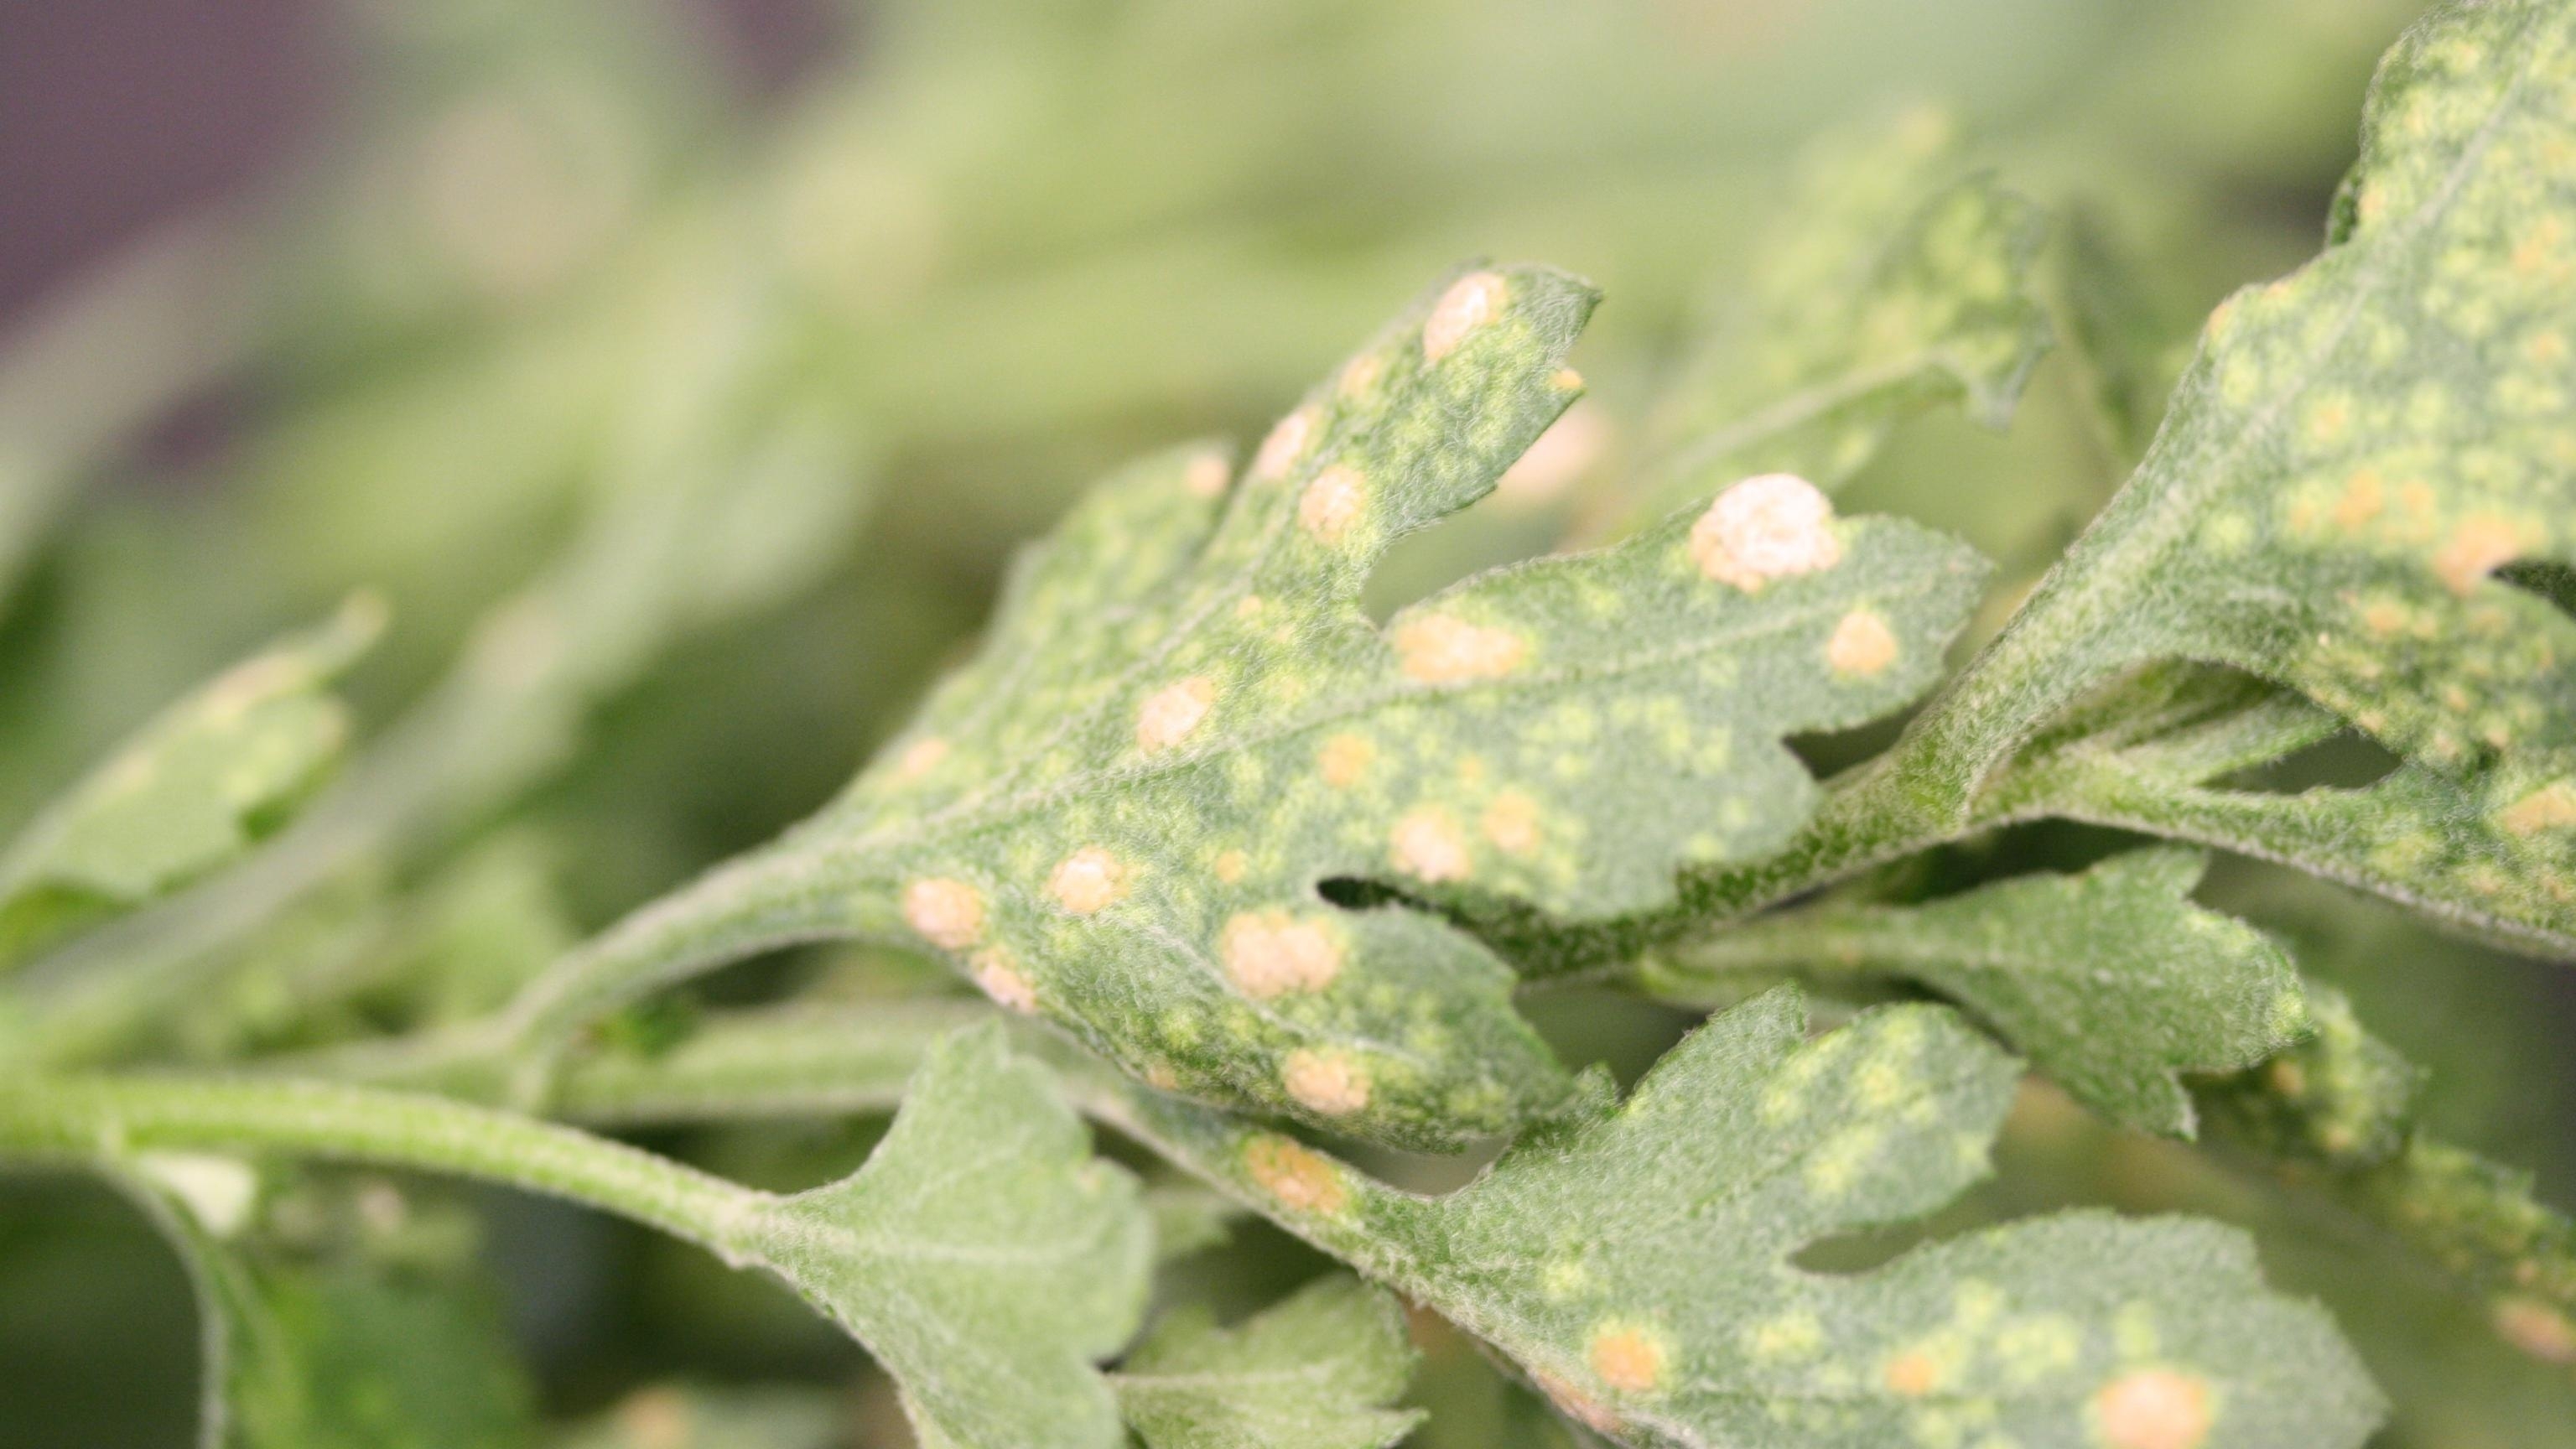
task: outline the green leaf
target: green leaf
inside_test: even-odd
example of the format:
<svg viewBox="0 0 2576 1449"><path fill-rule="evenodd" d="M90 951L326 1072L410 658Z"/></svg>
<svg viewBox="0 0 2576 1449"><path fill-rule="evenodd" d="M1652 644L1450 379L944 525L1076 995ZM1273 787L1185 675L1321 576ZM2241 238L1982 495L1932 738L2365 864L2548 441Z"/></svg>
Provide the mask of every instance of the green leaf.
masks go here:
<svg viewBox="0 0 2576 1449"><path fill-rule="evenodd" d="M2340 865L2382 847L2494 876L2450 903L2504 929L2556 929L2576 895L2576 622L2511 569L2576 562L2576 430L2567 425L2569 362L2576 340L2576 179L2564 159L2576 136L2567 119L2576 84L2576 13L2546 0L2446 6L2408 35L2383 63L2363 126L2362 156L2340 195L2329 249L2297 275L2236 295L2215 314L2143 466L1926 727L1915 766L1923 795L1961 801L2045 718L2119 670L2172 657L2231 665L2292 687L2415 762L2422 774L2391 791L2389 815L2347 821ZM2313 821L2275 840L2287 852L2334 827Z"/></svg>
<svg viewBox="0 0 2576 1449"><path fill-rule="evenodd" d="M2198 759L2155 742L2143 748L2070 750L2047 762L2049 812L2068 818L2185 839L2283 863L2397 900L2466 932L2518 949L2558 956L2576 952L2576 847L2545 823L2558 807L2555 788L2526 793L2510 771L2491 771L2470 780L2453 779L2419 763L2407 763L2367 787L2316 787L2290 795L2203 781ZM2279 700L2248 706L2259 722L2304 712L2330 735L2336 721L2329 715Z"/></svg>
<svg viewBox="0 0 2576 1449"><path fill-rule="evenodd" d="M1218 1328L1203 1309L1174 1310L1128 1357L1113 1380L1127 1420L1150 1449L1388 1449L1420 1422L1421 1413L1384 1407L1405 1391L1414 1363L1401 1310L1390 1295L1346 1275L1321 1278L1231 1331Z"/></svg>
<svg viewBox="0 0 2576 1449"><path fill-rule="evenodd" d="M2321 1312L2265 1292L2243 1236L2208 1224L2073 1213L1920 1247L1860 1275L1808 1271L1792 1255L1851 1231L1903 1221L1939 1207L1984 1171L1987 1147L2013 1095L2017 1067L1944 1007L1884 1008L1811 1042L1794 991L1781 990L1718 1017L1667 1055L1621 1107L1602 1076L1589 1076L1582 1110L1527 1134L1466 1189L1435 1199L1393 1189L1285 1135L1139 1085L1032 1031L1089 1108L1154 1150L1221 1185L1301 1237L1470 1331L1520 1363L1568 1409L1632 1445L1821 1446L2010 1439L2031 1449L2101 1449L2103 1415L2164 1423L2202 1449L2333 1449L2358 1443L2376 1415L2376 1397ZM886 1099L895 1074L878 1049L849 1052L834 1087L826 1056L834 1040L910 1021L912 1039L954 1015L950 1002L853 1011L751 1012L709 1024L704 1056L658 1095L685 1118L863 1108ZM635 1122L659 1115L651 1095L617 1104L597 1093L592 1109ZM747 1063L764 1054L792 1059L773 1086L751 1080Z"/></svg>
<svg viewBox="0 0 2576 1449"><path fill-rule="evenodd" d="M1721 311L1654 420L1655 451L1664 458L1646 502L1657 512L1750 474L1786 470L1832 490L1859 470L1897 423L1954 402L1985 427L2003 428L2051 336L2045 309L2026 291L2046 225L2039 209L1983 174L1955 181L1948 119L1922 110L1882 128L1827 139L1801 160L1796 187L1778 219L1762 229L1745 269L1727 279Z"/></svg>
<svg viewBox="0 0 2576 1449"><path fill-rule="evenodd" d="M1571 1413L1627 1444L1874 1446L1989 1435L2032 1446L2119 1443L2145 1419L2198 1429L2173 1441L2223 1449L2357 1445L2377 1418L2377 1398L2321 1311L2269 1295L2242 1236L2205 1223L2070 1213L1918 1247L1862 1274L1832 1275L1797 1266L1792 1255L1825 1238L1917 1216L1941 1205L1985 1170L1987 1146L2013 1095L2016 1065L1939 1007L1886 1008L1810 1042L1795 992L1779 990L1715 1018L1661 1061L1622 1106L1598 1077L1583 1112L1525 1135L1478 1181L1440 1200L1378 1191L1349 1204L1353 1233L1395 1245L1396 1282L1517 1359Z"/></svg>
<svg viewBox="0 0 2576 1449"><path fill-rule="evenodd" d="M2012 878L1928 904L1902 907L1831 903L1760 919L1677 949L1646 981L1659 994L1689 999L1717 974L1764 966L1804 967L1827 979L1856 969L1913 980L1968 1007L2080 1100L2126 1125L2191 1136L2195 1114L2179 1074L2230 1071L2250 1066L2288 1045L2306 1026L2299 983L2281 948L2243 923L2190 902L2206 859L2193 851L2156 847L2115 856L2079 874Z"/></svg>
<svg viewBox="0 0 2576 1449"><path fill-rule="evenodd" d="M2576 1222L2536 1200L2531 1175L2431 1137L2416 1122L2413 1099L2420 1073L2397 1052L2364 1029L2340 993L2311 987L2319 1027L2313 1038L2257 1071L2210 1084L2201 1093L2213 1137L2268 1159L2292 1183L2325 1192L2428 1262L2486 1305L2497 1334L2514 1347L2542 1362L2576 1362Z"/></svg>
<svg viewBox="0 0 2576 1449"><path fill-rule="evenodd" d="M1509 1001L1513 975L1479 943L1432 914L1391 904L1342 910L1326 885L1359 880L1444 907L1506 902L1561 916L1611 915L1669 900L1678 867L1765 853L1810 811L1817 791L1782 736L1858 723L1902 704L1929 682L1975 594L1982 566L1958 543L1897 520L1837 521L1807 484L1763 478L1612 548L1484 573L1374 625L1357 605L1364 577L1390 541L1476 499L1575 394L1562 361L1594 299L1586 285L1552 270L1467 272L1416 307L1288 417L1230 492L1212 454L1171 454L1104 486L1017 569L986 648L843 798L781 841L630 919L522 1003L522 1028L566 1030L600 1005L766 943L834 934L876 935L941 949L1001 1001L1048 1015L1147 1081L1379 1140L1439 1148L1504 1129L1561 1098L1564 1078Z"/></svg>
<svg viewBox="0 0 2576 1449"><path fill-rule="evenodd" d="M204 1449L508 1449L529 1442L534 1392L512 1354L494 1305L438 1282L399 1280L359 1266L267 1261L234 1241L254 1204L256 1185L249 1167L231 1158L146 1152L117 1175L183 1260L198 1299L203 1364L199 1442Z"/></svg>
<svg viewBox="0 0 2576 1449"><path fill-rule="evenodd" d="M1043 1067L1008 1054L999 1028L988 1026L950 1036L932 1047L883 1143L853 1177L782 1200L761 1213L746 1238L751 1250L809 1301L861 1340L900 1383L908 1410L927 1437L973 1449L1111 1449L1121 1438L1116 1401L1091 1363L1122 1346L1141 1318L1151 1253L1150 1226L1130 1175L1090 1154L1087 1131L1058 1096Z"/></svg>
<svg viewBox="0 0 2576 1449"><path fill-rule="evenodd" d="M359 596L326 625L282 641L168 708L29 826L0 858L0 964L23 956L73 930L162 897L236 859L285 818L338 759L350 733L347 712L324 687L368 646L382 627L383 609L372 597Z"/></svg>

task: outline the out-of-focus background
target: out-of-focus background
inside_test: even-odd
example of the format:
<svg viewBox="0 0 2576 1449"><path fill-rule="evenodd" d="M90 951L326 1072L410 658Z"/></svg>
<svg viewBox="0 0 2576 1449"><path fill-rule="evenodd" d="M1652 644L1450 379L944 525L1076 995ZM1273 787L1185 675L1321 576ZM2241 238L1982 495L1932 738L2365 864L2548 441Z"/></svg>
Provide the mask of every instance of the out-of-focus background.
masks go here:
<svg viewBox="0 0 2576 1449"><path fill-rule="evenodd" d="M1249 437L1413 292L1463 255L1543 259L1595 277L1609 298L1579 358L1594 391L1544 470L1393 561L1388 594L1552 544L1607 493L1680 343L1762 256L1802 156L1873 134L1999 172L2058 219L2044 285L2101 297L2168 367L2216 298L2314 251L2374 61L2418 8L2407 0L846 0L97 0L0 9L0 830L15 826L161 702L361 587L390 604L392 631L350 682L365 726L333 813L268 872L277 918L224 950L201 1009L152 1053L205 1060L481 1010L563 944L825 799L973 635L1007 554L1114 460L1188 436ZM459 1410L448 1444L899 1444L900 1414L853 1348L778 1292L636 1230L526 1199L358 1174L313 1174L281 1206L315 1254L405 1284L371 1321ZM2222 1213L2257 1228L2277 1281L2329 1298L2400 1405L2391 1446L2576 1445L2576 1379L2497 1348L2479 1314L2348 1225L2169 1148L2115 1137L2039 1091L2017 1121L2003 1176L1959 1220L2074 1200ZM2548 1201L2576 1202L2574 974L2437 936L2384 907L2271 869L2229 862L2202 894L2281 935L2430 1072L2429 1119L2457 1139L2535 1170ZM118 1199L69 1181L0 1181L0 1443L186 1444L195 1403L188 1293L177 1266ZM2026 581L2118 484L2133 444L2095 417L2096 373L2064 354L2043 364L2009 435L1944 416L1905 428L1846 498L1958 530ZM1424 1446L1569 1442L1457 1338L1425 1323ZM653 1144L759 1183L803 1186L860 1159L873 1125L666 1135ZM1234 1250L1186 1260L1171 1289L1239 1312L1316 1270L1318 1260L1264 1228L1236 1225ZM1567 1053L1638 1071L1683 1019L1605 996L1547 1007ZM901 961L834 958L727 976L710 993L755 993L791 969L861 992L912 979ZM1971 871L2069 842L2020 836L1964 854Z"/></svg>

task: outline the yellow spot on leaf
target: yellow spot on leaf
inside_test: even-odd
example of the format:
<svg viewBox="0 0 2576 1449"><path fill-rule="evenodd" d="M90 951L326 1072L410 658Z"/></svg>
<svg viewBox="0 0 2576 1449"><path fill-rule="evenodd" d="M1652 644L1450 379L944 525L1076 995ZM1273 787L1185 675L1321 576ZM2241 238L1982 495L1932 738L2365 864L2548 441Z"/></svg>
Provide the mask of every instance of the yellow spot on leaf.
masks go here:
<svg viewBox="0 0 2576 1449"><path fill-rule="evenodd" d="M1239 914L1230 919L1221 935L1220 953L1226 973L1238 990L1255 999L1268 999L1292 992L1312 992L1326 989L1338 975L1344 958L1342 948L1326 925L1273 909Z"/></svg>
<svg viewBox="0 0 2576 1449"><path fill-rule="evenodd" d="M1339 733L1328 738L1318 752L1318 763L1322 777L1330 787L1346 790L1360 779L1375 756L1375 747L1367 738L1347 733Z"/></svg>
<svg viewBox="0 0 2576 1449"><path fill-rule="evenodd" d="M1291 1098L1315 1113L1333 1116L1347 1115L1365 1108L1370 1100L1370 1086L1365 1070L1343 1053L1301 1049L1291 1052L1282 1064L1282 1083Z"/></svg>
<svg viewBox="0 0 2576 1449"><path fill-rule="evenodd" d="M2497 821L2501 827L2515 835L2530 836L2541 831L2576 828L2576 782L2561 780L2535 790L2498 814Z"/></svg>
<svg viewBox="0 0 2576 1449"><path fill-rule="evenodd" d="M938 947L953 951L969 947L980 938L986 918L982 894L969 883L949 878L931 878L913 881L906 889L902 901L903 916L911 928Z"/></svg>
<svg viewBox="0 0 2576 1449"><path fill-rule="evenodd" d="M997 1003L1015 1012L1028 1013L1035 1010L1036 995L1033 983L1019 970L1005 951L997 947L978 952L970 962L974 983Z"/></svg>
<svg viewBox="0 0 2576 1449"><path fill-rule="evenodd" d="M1940 1367L1930 1354L1918 1350L1904 1352L1891 1357L1884 1366L1881 1377L1891 1391L1907 1397L1922 1397L1933 1392L1940 1383Z"/></svg>
<svg viewBox="0 0 2576 1449"><path fill-rule="evenodd" d="M1826 646L1826 658L1830 668L1841 675L1866 677L1882 673L1900 654L1899 642L1883 617L1874 611L1863 608L1851 611L1838 623Z"/></svg>
<svg viewBox="0 0 2576 1449"><path fill-rule="evenodd" d="M2197 1449L2205 1442L2212 1420L2209 1390L2201 1378L2159 1368L2133 1371L2111 1382L2094 1396L2093 1409L2101 1440L2111 1449Z"/></svg>
<svg viewBox="0 0 2576 1449"><path fill-rule="evenodd" d="M1300 525L1309 535L1324 543L1338 543L1367 508L1367 490L1361 475L1349 466L1337 464L1324 470L1307 485L1299 499L1298 516Z"/></svg>
<svg viewBox="0 0 2576 1449"><path fill-rule="evenodd" d="M1262 1190L1289 1208L1329 1215L1339 1214L1347 1206L1348 1194L1337 1168L1329 1160L1289 1138L1276 1135L1260 1135L1249 1140L1242 1151L1246 1170Z"/></svg>
<svg viewBox="0 0 2576 1449"><path fill-rule="evenodd" d="M1473 624L1448 614L1432 613L1408 619L1394 629L1393 640L1404 674L1423 683L1449 683L1496 678L1509 674L1521 664L1527 653L1526 641L1510 630Z"/></svg>
<svg viewBox="0 0 2576 1449"><path fill-rule="evenodd" d="M1177 746L1195 730L1210 711L1216 696L1214 681L1205 676L1191 676L1148 697L1139 708L1136 737L1139 748L1149 753Z"/></svg>
<svg viewBox="0 0 2576 1449"><path fill-rule="evenodd" d="M1743 479L1720 494L1693 527L1688 541L1692 558L1702 575L1750 593L1771 579L1832 568L1842 557L1841 542L1833 531L1831 503L1812 484L1792 474L1767 474Z"/></svg>
<svg viewBox="0 0 2576 1449"><path fill-rule="evenodd" d="M1662 1345L1648 1331L1632 1326L1606 1325L1596 1330L1590 1340L1586 1358L1595 1375L1606 1385L1621 1392L1641 1394L1655 1390L1662 1381L1667 1355Z"/></svg>
<svg viewBox="0 0 2576 1449"><path fill-rule="evenodd" d="M1423 806L1409 812L1398 820L1390 834L1392 862L1398 870L1428 883L1439 883L1463 879L1469 874L1471 864L1464 839L1446 813L1435 806Z"/></svg>
<svg viewBox="0 0 2576 1449"><path fill-rule="evenodd" d="M1376 384L1383 371L1382 360L1375 353L1363 353L1351 359L1342 370L1337 384L1339 392L1346 398L1356 398L1365 394Z"/></svg>
<svg viewBox="0 0 2576 1449"><path fill-rule="evenodd" d="M1078 915L1091 915L1122 898L1126 889L1126 869L1117 858L1099 847L1084 847L1061 861L1052 872L1046 888L1064 909Z"/></svg>
<svg viewBox="0 0 2576 1449"><path fill-rule="evenodd" d="M1248 858L1241 849L1229 849L1217 855L1212 866L1213 872L1221 882L1231 885L1238 883L1243 879L1248 869Z"/></svg>
<svg viewBox="0 0 2576 1449"><path fill-rule="evenodd" d="M1508 298L1508 285L1503 277L1490 271L1478 271L1461 278L1442 295L1423 326L1422 343L1426 359L1438 362L1458 347L1470 333L1497 318Z"/></svg>
<svg viewBox="0 0 2576 1449"><path fill-rule="evenodd" d="M2523 552L2522 531L2509 521L2490 515L2473 515L2460 522L2432 560L2436 574L2456 594L2466 596L2483 577Z"/></svg>
<svg viewBox="0 0 2576 1449"><path fill-rule="evenodd" d="M1484 812L1480 823L1487 840L1509 855L1524 856L1534 851L1539 844L1538 805L1532 798L1520 791L1505 791L1498 795Z"/></svg>
<svg viewBox="0 0 2576 1449"><path fill-rule="evenodd" d="M2337 527L2347 533L2356 532L2382 511L2386 503L2386 488L2378 473L2372 469L2362 468L2355 471L2347 478L2345 486L2333 508L2332 517Z"/></svg>
<svg viewBox="0 0 2576 1449"><path fill-rule="evenodd" d="M951 747L945 739L933 736L917 740L903 750L896 761L895 776L901 780L912 780L923 776L943 762L951 752Z"/></svg>
<svg viewBox="0 0 2576 1449"><path fill-rule="evenodd" d="M1312 408L1301 408L1282 418L1265 438L1256 455L1253 472L1256 479L1273 480L1286 476L1305 453L1315 425L1315 418Z"/></svg>

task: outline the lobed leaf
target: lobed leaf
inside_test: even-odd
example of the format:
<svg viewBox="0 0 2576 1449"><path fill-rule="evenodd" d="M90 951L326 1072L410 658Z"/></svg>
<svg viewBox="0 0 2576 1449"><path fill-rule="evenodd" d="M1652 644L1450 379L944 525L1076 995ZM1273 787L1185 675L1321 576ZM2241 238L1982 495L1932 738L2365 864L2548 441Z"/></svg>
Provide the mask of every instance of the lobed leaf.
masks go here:
<svg viewBox="0 0 2576 1449"><path fill-rule="evenodd" d="M1392 1296L1346 1275L1317 1280L1233 1330L1218 1329L1205 1310L1185 1309L1168 1314L1128 1357L1113 1380L1123 1412L1148 1449L1388 1449L1421 1422L1421 1412L1384 1407L1403 1393L1415 1364L1402 1313Z"/></svg>
<svg viewBox="0 0 2576 1449"><path fill-rule="evenodd" d="M1760 965L1807 967L1827 976L1860 969L1915 981L1966 1006L2077 1098L2121 1123L2174 1135L2191 1136L2195 1116L2181 1074L2229 1071L2251 1066L2290 1044L2307 1026L2299 983L2283 950L2243 922L2193 905L2188 895L2205 870L2205 858L2187 849L2154 848L2117 855L2080 873L2012 878L1919 906L1830 903L1751 921L1677 949L1646 978L1655 993L1689 999L1717 974Z"/></svg>
<svg viewBox="0 0 2576 1449"><path fill-rule="evenodd" d="M1392 540L1474 500L1573 397L1577 380L1561 365L1594 294L1561 272L1469 271L1415 308L1282 422L1238 485L1207 451L1166 454L1113 479L1016 568L986 648L838 801L788 835L635 914L534 985L503 1025L506 1050L554 1039L650 988L778 942L857 934L939 949L1004 1004L1050 1017L1145 1081L1383 1141L1440 1149L1506 1129L1561 1100L1566 1079L1510 1002L1512 972L1468 934L1411 904L1508 906L1563 917L1612 915L1669 900L1682 865L1762 855L1797 827L1818 794L1783 736L1855 724L1903 704L1932 679L1983 571L1963 545L1897 520L1838 521L1813 487L1781 476L1744 481L1701 516L1677 515L1620 546L1481 574L1374 625L1358 605L1366 574Z"/></svg>
<svg viewBox="0 0 2576 1449"><path fill-rule="evenodd" d="M2508 1344L2542 1362L2576 1363L2576 1223L2534 1197L2532 1176L2437 1139L2420 1128L2414 1112L2418 1070L2361 1025L2343 997L2327 988L2312 988L2319 1026L2313 1038L2257 1071L2209 1084L2201 1092L2214 1137L2269 1160L2288 1181L2325 1192L2430 1263L2484 1303L2495 1331Z"/></svg>
<svg viewBox="0 0 2576 1449"><path fill-rule="evenodd" d="M1645 1446L1865 1446L1995 1436L2030 1445L2114 1444L2156 1422L2208 1449L2356 1446L2378 1418L2378 1398L2321 1311L2270 1295L2241 1234L2200 1222L2070 1213L1916 1248L1862 1274L1820 1273L1793 1259L1819 1240L1917 1216L1943 1204L1984 1170L1986 1149L2012 1096L2016 1066L1943 1008L1883 1009L1810 1043L1795 992L1782 990L1721 1014L1666 1056L1622 1105L1596 1076L1580 1112L1527 1133L1480 1179L1442 1199L1389 1190L1275 1134L1234 1130L1149 1101L1136 1109L1148 1138L1215 1168L1274 1216L1508 1353L1570 1414L1620 1443Z"/></svg>
<svg viewBox="0 0 2576 1449"><path fill-rule="evenodd" d="M764 1207L742 1238L749 1252L864 1344L895 1378L924 1440L981 1449L1107 1449L1121 1442L1117 1402L1091 1363L1122 1346L1141 1318L1151 1253L1150 1227L1131 1176L1090 1154L1087 1133L1037 1064L1008 1054L999 1028L989 1026L950 1035L932 1046L884 1140L856 1175Z"/></svg>
<svg viewBox="0 0 2576 1449"><path fill-rule="evenodd" d="M24 830L0 857L0 966L75 930L168 894L245 854L259 838L277 827L339 758L350 731L346 710L324 687L371 643L382 626L382 605L362 595L317 629L283 640L169 707Z"/></svg>
<svg viewBox="0 0 2576 1449"><path fill-rule="evenodd" d="M1326 884L1367 879L1437 903L1499 898L1570 916L1618 912L1668 898L1677 866L1768 850L1810 809L1815 789L1780 737L1857 722L1900 704L1927 683L1973 596L1980 566L1961 546L1898 521L1811 521L1822 569L1721 582L1705 526L1680 515L1621 546L1477 576L1374 627L1357 607L1362 578L1390 541L1477 497L1574 394L1561 364L1593 294L1553 271L1469 272L1417 309L1288 417L1230 495L1210 456L1170 455L1115 479L1018 568L987 648L849 794L786 843L805 859L864 861L844 887L899 907L912 936L949 953L1001 1000L1050 1015L1138 1074L1194 1094L1297 1115L1363 1136L1436 1147L1506 1127L1559 1097L1563 1080L1509 1002L1510 972L1462 932L1412 909L1337 910Z"/></svg>
<svg viewBox="0 0 2576 1449"><path fill-rule="evenodd" d="M2381 845L2489 878L2455 891L2510 927L2565 917L2576 882L2576 622L2531 583L2531 570L2576 562L2576 433L2565 421L2576 297L2576 138L2567 118L2576 86L2576 14L2548 0L2447 5L2405 37L2382 65L2327 250L2299 274L2236 295L2215 314L2140 471L2034 595L1923 741L1924 777L1969 790L2048 715L2119 669L2167 657L2229 664L2290 686L2409 758L2421 773L2388 793L2388 815L2284 825L2277 842L2287 851L2342 828L2341 865Z"/></svg>

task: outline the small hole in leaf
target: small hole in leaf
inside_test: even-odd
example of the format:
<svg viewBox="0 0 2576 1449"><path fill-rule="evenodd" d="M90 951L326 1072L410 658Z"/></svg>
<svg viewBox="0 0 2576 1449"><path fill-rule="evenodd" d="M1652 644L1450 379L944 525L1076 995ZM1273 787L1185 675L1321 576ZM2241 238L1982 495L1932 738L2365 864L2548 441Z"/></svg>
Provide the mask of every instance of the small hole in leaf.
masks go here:
<svg viewBox="0 0 2576 1449"><path fill-rule="evenodd" d="M1338 877L1325 880L1318 885L1318 893L1331 904L1349 910L1366 910L1393 904L1404 903L1409 899L1392 887L1377 882L1356 878Z"/></svg>
<svg viewBox="0 0 2576 1449"><path fill-rule="evenodd" d="M2401 758L2360 732L2347 729L2238 778L2235 787L2256 793L2295 795L2314 789L2362 789L2379 781L2404 763Z"/></svg>

